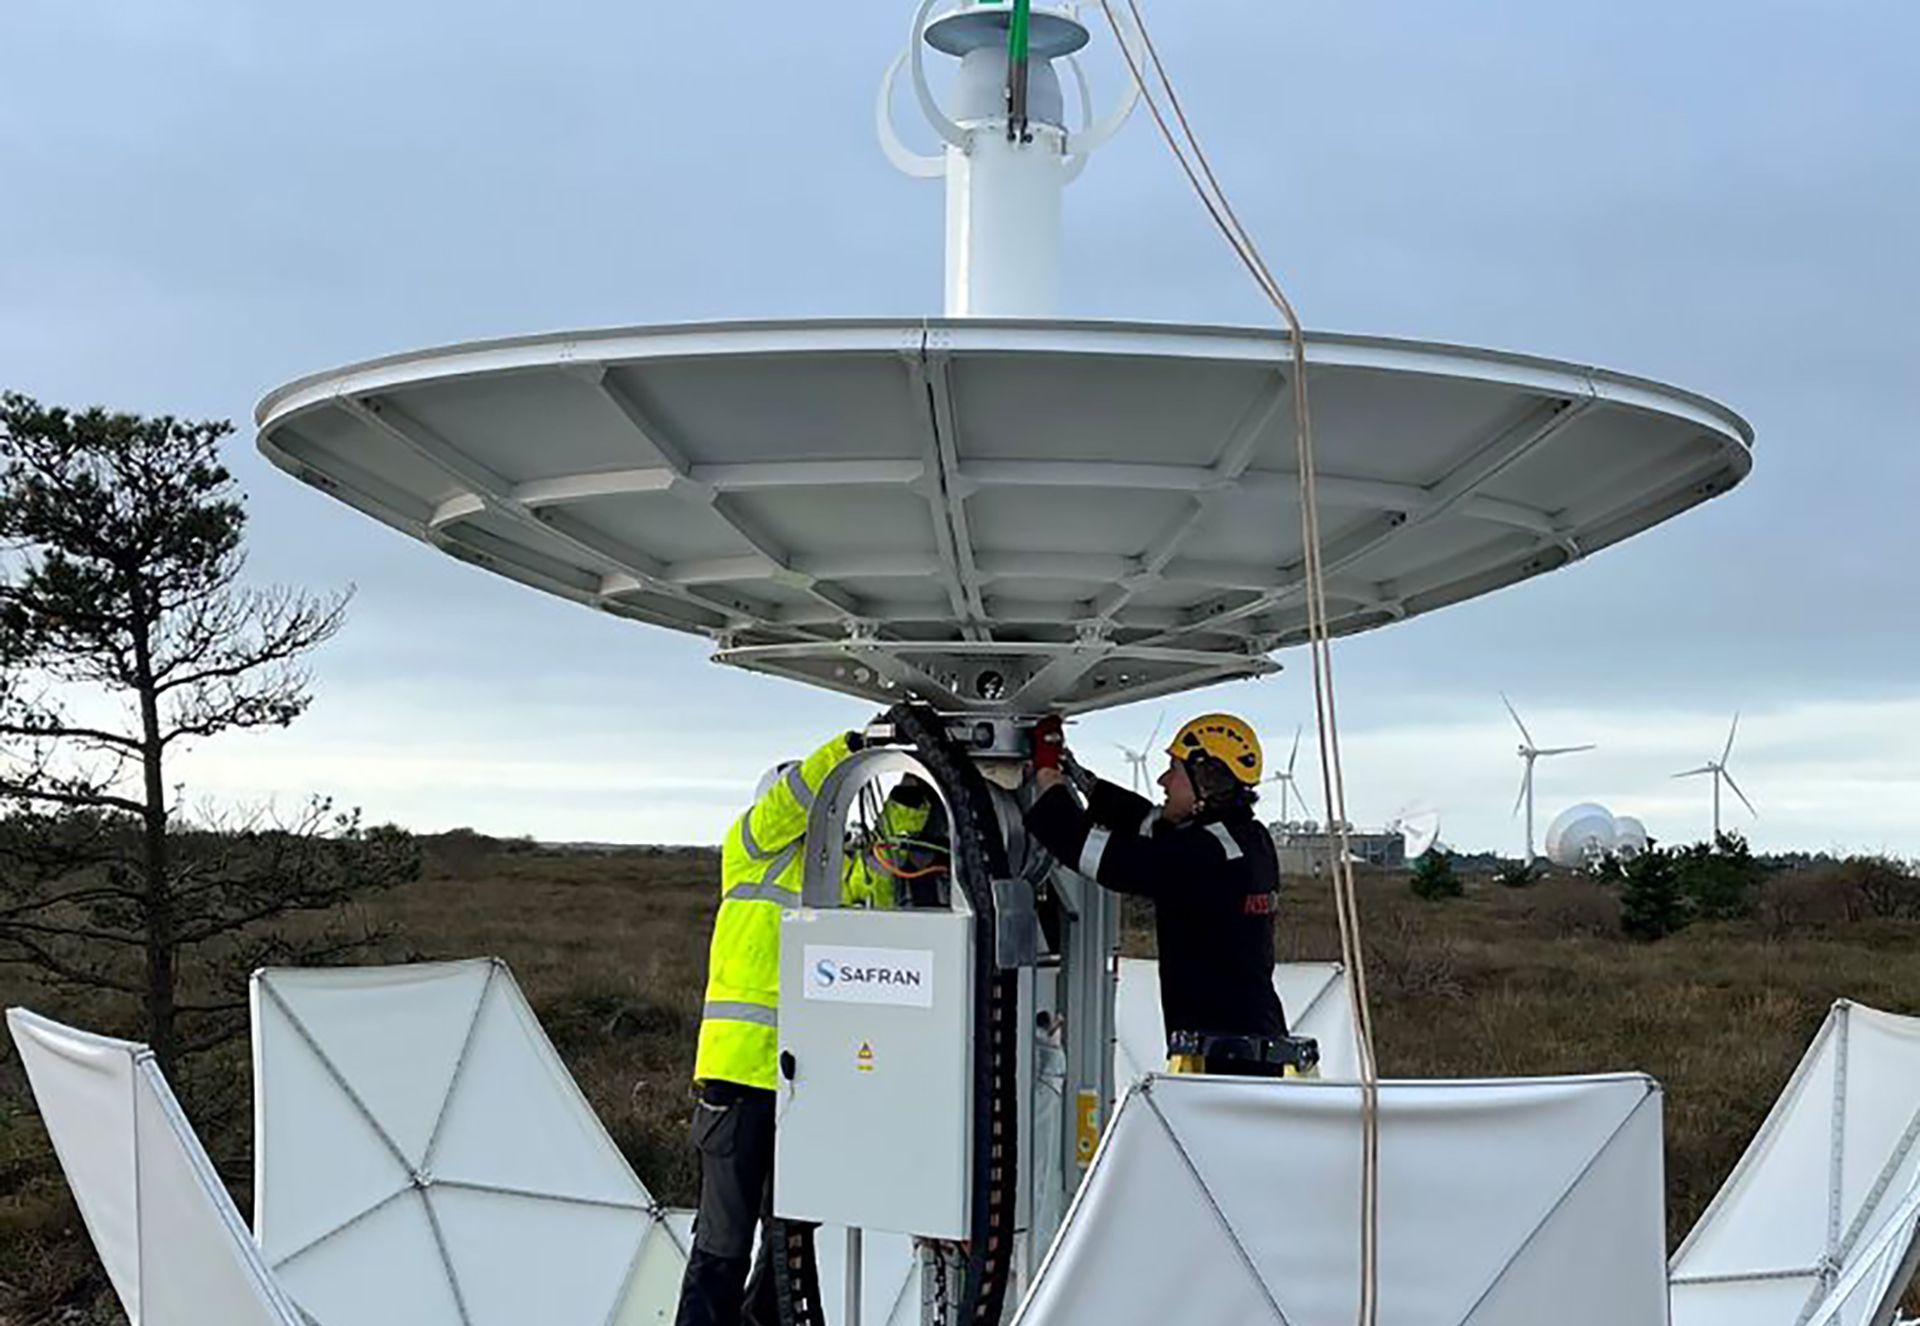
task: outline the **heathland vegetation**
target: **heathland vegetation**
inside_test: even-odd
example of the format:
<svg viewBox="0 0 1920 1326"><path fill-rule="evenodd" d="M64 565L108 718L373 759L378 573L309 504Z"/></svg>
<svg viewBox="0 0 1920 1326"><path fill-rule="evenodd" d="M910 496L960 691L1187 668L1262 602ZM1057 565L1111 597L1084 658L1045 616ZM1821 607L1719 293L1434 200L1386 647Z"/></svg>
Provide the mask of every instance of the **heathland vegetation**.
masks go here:
<svg viewBox="0 0 1920 1326"><path fill-rule="evenodd" d="M1594 876L1544 876L1520 888L1466 874L1460 897L1416 898L1406 873L1368 875L1360 884L1382 1065L1393 1076L1557 1073L1636 1068L1654 1074L1666 1087L1671 1238L1683 1233L1744 1147L1833 999L1846 997L1895 1011L1920 1012L1920 880L1899 862L1815 862L1761 874L1743 914L1692 921L1654 943L1622 933L1623 883ZM705 850L566 851L460 833L424 840L420 878L291 926L379 936L384 961L494 954L510 962L553 1038L634 1167L664 1202L687 1202L694 1178L685 1137L688 1079L718 859ZM0 1323L113 1321L110 1304L11 1054L0 1065ZM198 1056L185 1084L189 1110L246 1210L249 1162L248 1065L243 1041ZM139 1007L101 991L63 989L29 967L0 970L0 1003L22 1003L99 1030L141 1036ZM1317 881L1290 880L1277 922L1283 959L1326 959L1339 951L1333 909ZM1151 929L1135 914L1125 932L1128 952L1151 953Z"/></svg>
<svg viewBox="0 0 1920 1326"><path fill-rule="evenodd" d="M154 1046L242 1210L249 1208L251 1070L245 1037L245 976L253 965L496 956L511 964L552 1038L636 1170L665 1203L688 1203L695 1179L683 1121L717 875L716 853L698 849L553 850L464 831L419 841L398 828L369 828L320 797L285 815L197 806L172 777L182 745L296 721L308 703L304 656L340 629L343 601L243 584L244 509L218 456L227 425L54 409L0 395L0 1001ZM1641 1068L1666 1084L1671 1235L1682 1233L1736 1159L1832 1000L1845 996L1894 1011L1920 1011L1920 879L1895 860L1763 862L1728 838L1559 878L1519 867L1477 877L1441 855L1361 882L1361 899L1381 1067L1391 1076L1516 1075ZM119 1320L9 1044L0 1043L0 1326L86 1326ZM1327 959L1339 953L1333 909L1322 883L1298 879L1285 890L1277 925L1283 959ZM1134 912L1124 932L1127 953L1151 954L1152 928Z"/></svg>

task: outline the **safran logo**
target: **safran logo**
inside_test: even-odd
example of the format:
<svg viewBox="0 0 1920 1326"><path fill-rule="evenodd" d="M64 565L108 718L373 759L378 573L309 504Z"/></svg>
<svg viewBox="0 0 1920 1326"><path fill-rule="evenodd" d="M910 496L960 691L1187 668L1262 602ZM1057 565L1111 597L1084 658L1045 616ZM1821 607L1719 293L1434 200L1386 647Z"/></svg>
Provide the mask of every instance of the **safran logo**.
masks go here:
<svg viewBox="0 0 1920 1326"><path fill-rule="evenodd" d="M932 951L807 945L802 966L806 974L803 997L829 1001L931 1007L934 976Z"/></svg>

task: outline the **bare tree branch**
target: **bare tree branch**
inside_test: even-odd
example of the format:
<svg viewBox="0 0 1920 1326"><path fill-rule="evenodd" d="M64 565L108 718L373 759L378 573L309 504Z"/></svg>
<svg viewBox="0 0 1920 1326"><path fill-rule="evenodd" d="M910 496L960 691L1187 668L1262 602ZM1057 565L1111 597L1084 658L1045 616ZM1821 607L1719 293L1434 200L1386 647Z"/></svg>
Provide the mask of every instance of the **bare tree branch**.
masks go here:
<svg viewBox="0 0 1920 1326"><path fill-rule="evenodd" d="M14 953L0 946L0 964L31 965L41 968L65 982L137 996L144 993L142 987L131 981L116 979L64 960L43 946L18 935L0 936L0 944L9 945L20 952Z"/></svg>
<svg viewBox="0 0 1920 1326"><path fill-rule="evenodd" d="M19 801L51 804L78 809L96 809L109 808L137 815L145 814L145 803L103 792L75 793L46 788L38 788L7 780L0 780L0 797Z"/></svg>

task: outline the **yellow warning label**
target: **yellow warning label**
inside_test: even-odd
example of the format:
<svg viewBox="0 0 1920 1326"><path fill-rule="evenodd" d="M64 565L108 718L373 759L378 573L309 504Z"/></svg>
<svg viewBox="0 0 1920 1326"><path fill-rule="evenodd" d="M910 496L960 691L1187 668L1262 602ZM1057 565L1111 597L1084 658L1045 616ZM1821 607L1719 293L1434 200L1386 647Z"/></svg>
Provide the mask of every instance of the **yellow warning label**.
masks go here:
<svg viewBox="0 0 1920 1326"><path fill-rule="evenodd" d="M856 1065L857 1071L870 1072L874 1070L874 1052L870 1042L862 1041L856 1056Z"/></svg>
<svg viewBox="0 0 1920 1326"><path fill-rule="evenodd" d="M1098 1143L1100 1132L1099 1102L1097 1092L1090 1090L1080 1090L1077 1095L1076 1128L1076 1159L1079 1166L1084 1167L1090 1164Z"/></svg>

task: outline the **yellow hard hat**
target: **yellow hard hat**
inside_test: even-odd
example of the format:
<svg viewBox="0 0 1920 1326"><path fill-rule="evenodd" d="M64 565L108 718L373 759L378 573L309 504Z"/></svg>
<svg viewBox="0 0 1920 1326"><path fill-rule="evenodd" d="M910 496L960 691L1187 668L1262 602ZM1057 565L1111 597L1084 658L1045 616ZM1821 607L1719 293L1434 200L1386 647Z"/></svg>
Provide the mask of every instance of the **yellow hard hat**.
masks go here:
<svg viewBox="0 0 1920 1326"><path fill-rule="evenodd" d="M1238 717L1221 713L1199 716L1185 724L1173 737L1167 751L1171 757L1183 761L1202 753L1212 756L1225 764L1239 782L1248 786L1258 785L1263 771L1263 754L1258 738L1251 726Z"/></svg>

